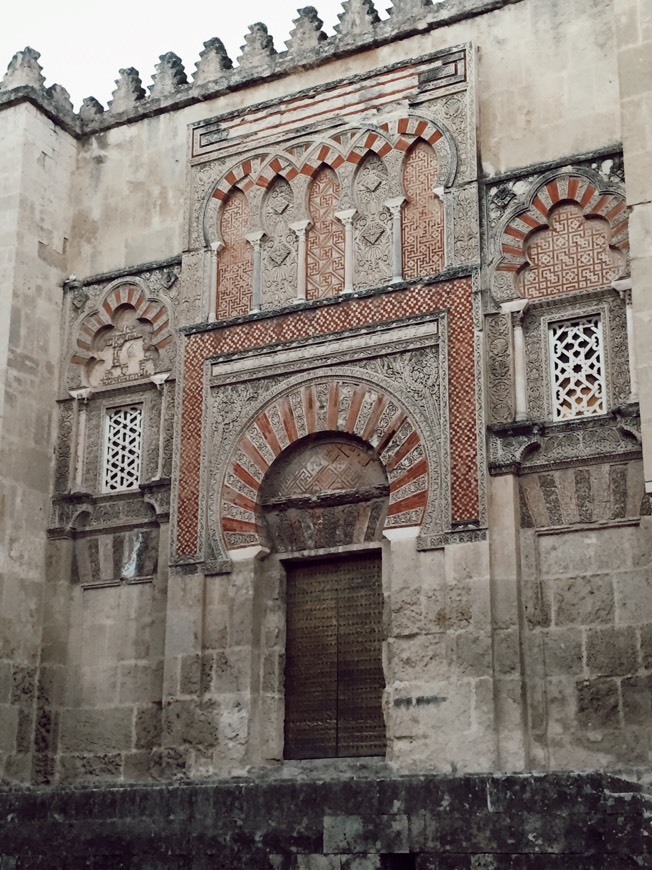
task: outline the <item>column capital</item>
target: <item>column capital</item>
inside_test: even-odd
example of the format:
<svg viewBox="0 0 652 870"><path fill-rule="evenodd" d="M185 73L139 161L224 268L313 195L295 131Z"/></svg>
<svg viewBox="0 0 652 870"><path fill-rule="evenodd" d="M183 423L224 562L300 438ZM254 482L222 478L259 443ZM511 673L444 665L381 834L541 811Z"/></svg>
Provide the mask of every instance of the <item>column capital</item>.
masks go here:
<svg viewBox="0 0 652 870"><path fill-rule="evenodd" d="M335 217L339 220L346 226L352 225L353 220L358 211L354 208L335 212Z"/></svg>
<svg viewBox="0 0 652 870"><path fill-rule="evenodd" d="M295 222L289 224L289 228L299 237L305 237L307 230L311 228L312 224L311 220L303 220Z"/></svg>
<svg viewBox="0 0 652 870"><path fill-rule="evenodd" d="M79 388L81 389L70 390L69 393L71 397L79 401L87 402L93 393L93 390L90 388Z"/></svg>
<svg viewBox="0 0 652 870"><path fill-rule="evenodd" d="M391 198L385 201L384 204L394 215L399 214L402 206L406 201L405 197L401 195L401 196Z"/></svg>
<svg viewBox="0 0 652 870"><path fill-rule="evenodd" d="M163 385L167 380L171 373L170 371L164 372L156 373L150 376L150 380L156 385L159 390L161 390Z"/></svg>
<svg viewBox="0 0 652 870"><path fill-rule="evenodd" d="M628 305L632 305L632 281L631 277L618 279L612 282L611 286L618 294L623 301Z"/></svg>
<svg viewBox="0 0 652 870"><path fill-rule="evenodd" d="M259 230L249 233L245 234L245 238L251 243L255 250L260 249L262 241L266 234L263 230Z"/></svg>
<svg viewBox="0 0 652 870"><path fill-rule="evenodd" d="M511 300L507 302L501 303L500 307L501 313L510 315L511 322L514 324L521 324L524 316L529 306L529 300L520 298L519 299Z"/></svg>

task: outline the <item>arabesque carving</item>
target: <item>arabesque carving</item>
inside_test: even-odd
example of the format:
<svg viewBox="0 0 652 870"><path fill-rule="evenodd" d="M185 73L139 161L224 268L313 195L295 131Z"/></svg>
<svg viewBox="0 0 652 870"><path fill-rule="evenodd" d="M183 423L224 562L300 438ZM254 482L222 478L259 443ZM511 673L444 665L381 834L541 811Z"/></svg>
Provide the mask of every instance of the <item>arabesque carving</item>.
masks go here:
<svg viewBox="0 0 652 870"><path fill-rule="evenodd" d="M127 280L113 285L105 295L101 305L92 313L85 317L78 328L75 349L70 361L69 382L71 386L80 382L87 386L94 388L123 384L148 378L157 371L170 367L170 357L174 344L167 308L161 301L147 297L143 285L135 280Z"/></svg>

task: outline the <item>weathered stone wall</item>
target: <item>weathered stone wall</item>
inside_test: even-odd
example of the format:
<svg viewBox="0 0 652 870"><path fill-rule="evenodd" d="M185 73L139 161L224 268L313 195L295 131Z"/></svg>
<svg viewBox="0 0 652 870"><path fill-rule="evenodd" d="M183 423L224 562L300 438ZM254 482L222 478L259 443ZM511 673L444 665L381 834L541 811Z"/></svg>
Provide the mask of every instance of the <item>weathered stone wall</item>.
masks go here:
<svg viewBox="0 0 652 870"><path fill-rule="evenodd" d="M615 523L523 531L525 608L527 624L525 648L533 763L537 767L594 769L645 766L649 763L649 729L650 599L650 545L652 538L648 517Z"/></svg>
<svg viewBox="0 0 652 870"><path fill-rule="evenodd" d="M66 252L70 231L69 186L75 160L75 142L32 106L24 102L0 112L0 186L3 192L2 225L0 248L3 276L0 294L0 444L0 767L11 780L29 780L42 613L47 525L51 487L51 461L54 432L54 395L60 349L61 283L66 273Z"/></svg>
<svg viewBox="0 0 652 870"><path fill-rule="evenodd" d="M55 865L62 868L206 868L276 870L467 870L474 868L557 870L601 870L649 865L652 835L649 818L649 798L622 780L602 776L552 775L537 777L390 777L358 766L357 778L302 773L274 783L255 777L215 785L0 793L0 863L9 870L35 870Z"/></svg>
<svg viewBox="0 0 652 870"><path fill-rule="evenodd" d="M277 59L263 26L253 25L239 69L231 72L216 41L203 54L195 85L189 85L175 55L163 56L149 98L134 70L123 70L108 113L89 101L75 118L61 88L45 91L34 52L14 62L0 90L0 182L7 178L0 256L10 278L0 291L0 433L2 534L0 550L0 777L41 782L127 781L240 774L283 758L286 557L382 546L384 711L388 761L397 768L453 772L647 767L649 763L652 539L641 455L648 453L644 289L649 251L645 68L650 25L639 3L607 0L458 0L432 7L405 0L388 23L377 23L367 3L347 3L335 49L323 48L315 13L303 9L287 57ZM292 535L295 514L285 513L282 550L261 520L268 472L283 451L330 431L376 450L388 482L372 524L330 542L323 532ZM606 336L600 414L559 421L551 380L548 324L590 312ZM302 287L299 252L306 239L308 181L328 159L340 174L324 198L343 262L326 299ZM138 403L144 412L143 473L129 493L108 493L101 478L107 410L118 403ZM234 190L249 192L246 218L238 217L235 250L250 253L233 310L219 304L223 211ZM429 247L401 234L402 193L417 198L439 241ZM642 447L631 326L626 193L631 210L632 265L641 375ZM308 867L352 867L354 851L316 838ZM429 182L404 189L404 156L420 140ZM426 834L412 834L422 869L447 865ZM404 80L393 104L381 102L400 61ZM549 269L536 270L555 232L562 240ZM292 68L306 45L316 52L310 70ZM276 112L285 99L288 130L279 134ZM339 833L356 838L360 822L345 823ZM375 852L360 834L360 855ZM51 457L56 401L56 461ZM406 38L392 39L394 21Z"/></svg>
<svg viewBox="0 0 652 870"><path fill-rule="evenodd" d="M635 347L642 420L646 491L652 491L652 438L650 427L652 401L650 344L648 340L651 312L647 291L652 277L652 185L650 169L652 162L652 134L650 76L652 29L651 14L647 5L625 0L618 0L614 5L617 34L618 77L620 92L620 107L625 163L628 181L627 200L631 209L632 267L632 293L634 309L636 342Z"/></svg>

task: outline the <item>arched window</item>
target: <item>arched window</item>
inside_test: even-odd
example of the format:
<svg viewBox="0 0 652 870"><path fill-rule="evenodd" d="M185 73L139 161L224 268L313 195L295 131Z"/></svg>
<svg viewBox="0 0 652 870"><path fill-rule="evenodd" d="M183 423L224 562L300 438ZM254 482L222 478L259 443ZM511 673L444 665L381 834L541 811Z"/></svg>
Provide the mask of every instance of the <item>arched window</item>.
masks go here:
<svg viewBox="0 0 652 870"><path fill-rule="evenodd" d="M221 212L220 233L224 245L218 258L217 303L216 312L218 319L227 319L247 313L251 307L253 264L253 255L251 246L245 237L249 229L249 209L245 193L235 188L225 202Z"/></svg>
<svg viewBox="0 0 652 870"><path fill-rule="evenodd" d="M312 225L307 238L307 261L306 294L308 299L324 298L336 295L344 288L344 232L342 224L334 217L340 201L340 184L334 171L329 166L322 166L315 175L310 186L308 198L308 210Z"/></svg>
<svg viewBox="0 0 652 870"><path fill-rule="evenodd" d="M402 223L402 240L403 274L406 280L439 273L444 267L444 217L442 202L433 192L437 182L438 172L437 160L433 147L418 139L406 154L403 169L403 184L406 200L403 208Z"/></svg>

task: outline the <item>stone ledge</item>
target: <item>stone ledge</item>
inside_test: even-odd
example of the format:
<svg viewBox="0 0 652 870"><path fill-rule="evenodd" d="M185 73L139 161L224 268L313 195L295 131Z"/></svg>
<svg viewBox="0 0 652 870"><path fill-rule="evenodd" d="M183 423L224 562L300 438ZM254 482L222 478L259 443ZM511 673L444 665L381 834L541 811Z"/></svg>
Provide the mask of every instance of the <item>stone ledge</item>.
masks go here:
<svg viewBox="0 0 652 870"><path fill-rule="evenodd" d="M311 764L291 778L274 778L274 772L209 783L95 788L10 789L0 792L0 854L24 867L62 866L179 867L197 867L193 856L219 856L219 867L277 868L279 856L284 856L283 868L304 868L307 855L367 856L365 867L380 868L382 854L416 855L417 867L430 868L432 859L461 858L456 868L470 866L472 856L489 855L496 862L482 866L551 866L544 861L554 859L554 866L577 867L580 861L610 861L609 866L649 866L652 844L649 799L639 785L601 773L578 774L429 776L384 774L351 761L349 774L335 761L336 775L326 779ZM536 863L505 864L509 855ZM560 863L562 855L577 863Z"/></svg>

